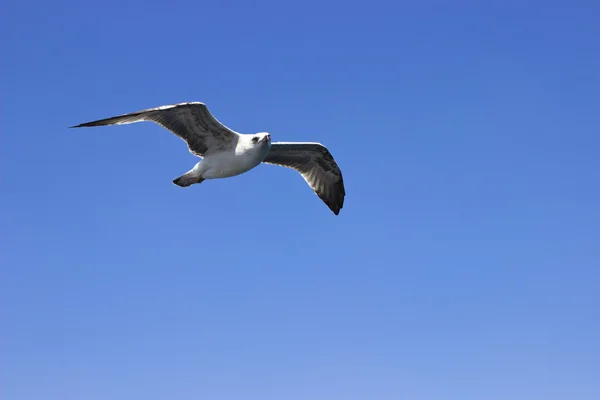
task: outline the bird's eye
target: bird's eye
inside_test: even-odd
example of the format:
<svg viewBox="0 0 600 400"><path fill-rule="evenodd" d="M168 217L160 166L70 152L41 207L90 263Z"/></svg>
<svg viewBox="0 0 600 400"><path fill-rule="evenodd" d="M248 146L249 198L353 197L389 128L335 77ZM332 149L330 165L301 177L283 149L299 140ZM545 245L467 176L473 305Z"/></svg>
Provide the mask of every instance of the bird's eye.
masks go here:
<svg viewBox="0 0 600 400"><path fill-rule="evenodd" d="M259 138L257 137L253 137L252 140L253 143L257 143L257 142Z"/></svg>

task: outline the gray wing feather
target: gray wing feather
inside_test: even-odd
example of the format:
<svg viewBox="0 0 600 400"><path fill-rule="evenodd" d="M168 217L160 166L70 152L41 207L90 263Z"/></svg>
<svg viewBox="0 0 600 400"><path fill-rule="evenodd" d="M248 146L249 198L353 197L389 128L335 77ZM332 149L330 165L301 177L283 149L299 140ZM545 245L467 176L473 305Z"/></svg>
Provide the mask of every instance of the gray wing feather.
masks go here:
<svg viewBox="0 0 600 400"><path fill-rule="evenodd" d="M299 172L308 184L324 203L337 215L343 206L345 195L345 191L342 173L334 159L326 147L318 143L296 143L276 142L272 144L269 152L263 161L264 163L277 165L293 169Z"/></svg>
<svg viewBox="0 0 600 400"><path fill-rule="evenodd" d="M100 120L79 124L71 128L127 124L148 121L154 122L170 131L185 141L191 153L201 156L234 148L240 135L219 122L209 111L205 104L200 102L189 102L152 108Z"/></svg>

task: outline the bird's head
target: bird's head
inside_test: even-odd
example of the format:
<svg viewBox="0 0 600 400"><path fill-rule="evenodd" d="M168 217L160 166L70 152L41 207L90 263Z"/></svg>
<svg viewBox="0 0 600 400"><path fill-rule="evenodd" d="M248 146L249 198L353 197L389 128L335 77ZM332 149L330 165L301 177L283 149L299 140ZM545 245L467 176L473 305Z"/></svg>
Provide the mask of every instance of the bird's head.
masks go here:
<svg viewBox="0 0 600 400"><path fill-rule="evenodd" d="M271 141L271 137L269 133L265 132L255 134L252 138L251 141L254 146L269 146Z"/></svg>

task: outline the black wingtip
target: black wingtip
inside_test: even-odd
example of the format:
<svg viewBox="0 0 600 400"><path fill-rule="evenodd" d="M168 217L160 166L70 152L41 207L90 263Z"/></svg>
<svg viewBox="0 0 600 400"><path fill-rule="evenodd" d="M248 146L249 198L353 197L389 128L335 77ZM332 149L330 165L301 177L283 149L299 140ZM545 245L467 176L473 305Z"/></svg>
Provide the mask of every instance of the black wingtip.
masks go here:
<svg viewBox="0 0 600 400"><path fill-rule="evenodd" d="M81 123L83 124L73 125L75 126L71 126L68 128L73 128L88 127L95 126L90 123Z"/></svg>

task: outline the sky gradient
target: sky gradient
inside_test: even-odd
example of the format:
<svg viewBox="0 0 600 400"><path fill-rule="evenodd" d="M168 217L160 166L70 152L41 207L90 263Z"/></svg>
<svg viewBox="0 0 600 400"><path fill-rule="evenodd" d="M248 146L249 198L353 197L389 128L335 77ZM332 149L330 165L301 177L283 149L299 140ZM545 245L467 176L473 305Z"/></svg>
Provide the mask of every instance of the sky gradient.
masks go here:
<svg viewBox="0 0 600 400"><path fill-rule="evenodd" d="M0 24L2 59L0 166L3 191L0 200L1 397L6 400L321 399L591 400L600 398L600 72L600 5L596 2L421 2L194 2L34 2L4 4ZM274 141L316 141L327 145L343 171L347 196L339 216L334 216L295 171L264 164L244 175L181 189L170 182L197 163L181 140L152 123L74 130L71 125L141 109L186 101L203 101L224 124L241 133L270 132Z"/></svg>

